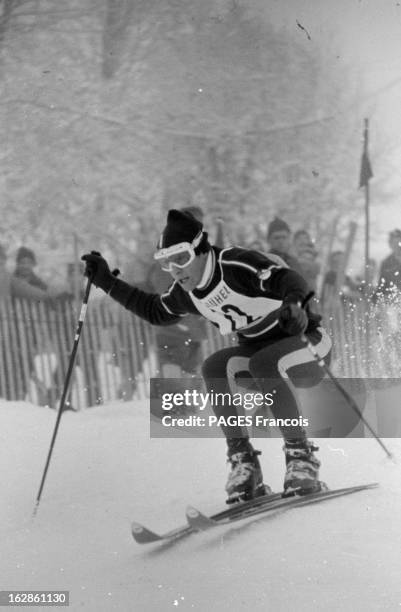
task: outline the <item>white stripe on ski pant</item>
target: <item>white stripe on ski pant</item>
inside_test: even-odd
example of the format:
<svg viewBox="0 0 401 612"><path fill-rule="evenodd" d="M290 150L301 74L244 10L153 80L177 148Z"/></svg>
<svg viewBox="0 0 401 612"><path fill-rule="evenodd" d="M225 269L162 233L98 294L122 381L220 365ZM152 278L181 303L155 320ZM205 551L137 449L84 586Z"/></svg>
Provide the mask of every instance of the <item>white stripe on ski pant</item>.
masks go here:
<svg viewBox="0 0 401 612"><path fill-rule="evenodd" d="M278 360L278 370L282 378L289 379L287 372L292 367L310 362L315 362L316 360L307 347L294 351L284 356ZM321 339L318 343L313 345L315 350L321 359L322 358L326 357L332 346L331 340L324 328L318 327L317 330L321 335Z"/></svg>

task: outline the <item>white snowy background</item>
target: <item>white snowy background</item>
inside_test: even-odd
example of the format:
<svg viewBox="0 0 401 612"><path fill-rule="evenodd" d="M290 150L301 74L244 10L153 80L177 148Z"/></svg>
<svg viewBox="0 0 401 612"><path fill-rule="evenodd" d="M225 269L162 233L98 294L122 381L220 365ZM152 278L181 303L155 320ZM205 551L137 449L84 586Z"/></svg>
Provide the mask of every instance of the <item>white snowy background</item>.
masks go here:
<svg viewBox="0 0 401 612"><path fill-rule="evenodd" d="M64 413L37 517L31 517L56 418L55 411L21 402L0 402L0 452L2 476L0 589L70 590L70 610L105 611L134 611L195 610L202 611L283 610L375 611L401 609L401 516L400 464L390 462L373 439L320 440L321 476L332 488L377 481L381 487L305 508L226 526L167 545L140 546L131 538L130 525L134 519L160 532L183 524L185 507L189 502L206 512L218 511L224 504L224 486L226 477L225 446L222 439L150 439L147 401L128 403L114 403L77 413ZM276 490L281 488L284 466L280 439L258 441L266 480ZM401 440L393 439L385 441L397 457L401 457Z"/></svg>

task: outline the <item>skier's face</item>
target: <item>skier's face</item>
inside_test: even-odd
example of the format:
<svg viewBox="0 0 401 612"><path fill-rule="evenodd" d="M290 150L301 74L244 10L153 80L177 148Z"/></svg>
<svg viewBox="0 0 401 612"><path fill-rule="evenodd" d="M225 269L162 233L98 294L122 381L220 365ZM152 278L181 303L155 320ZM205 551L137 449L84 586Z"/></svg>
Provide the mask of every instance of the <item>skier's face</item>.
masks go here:
<svg viewBox="0 0 401 612"><path fill-rule="evenodd" d="M197 255L189 265L183 268L180 268L173 266L170 273L174 280L177 281L186 292L193 291L200 282L205 268L208 253L202 253Z"/></svg>

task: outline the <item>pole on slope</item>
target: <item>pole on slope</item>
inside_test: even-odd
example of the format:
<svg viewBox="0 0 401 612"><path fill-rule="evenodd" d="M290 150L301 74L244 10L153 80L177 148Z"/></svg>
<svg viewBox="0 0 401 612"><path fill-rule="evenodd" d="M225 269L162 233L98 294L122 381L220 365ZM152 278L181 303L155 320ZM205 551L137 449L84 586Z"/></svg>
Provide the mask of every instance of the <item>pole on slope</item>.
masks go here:
<svg viewBox="0 0 401 612"><path fill-rule="evenodd" d="M86 287L84 296L81 307L79 318L76 329L73 346L70 356L62 394L60 401L55 425L42 477L36 499L36 501L33 513L33 517L36 516L39 506L47 474L55 443L61 419L64 409L67 395L73 371L74 364L81 335L82 330L88 304L89 296L92 284L92 281L89 277Z"/></svg>

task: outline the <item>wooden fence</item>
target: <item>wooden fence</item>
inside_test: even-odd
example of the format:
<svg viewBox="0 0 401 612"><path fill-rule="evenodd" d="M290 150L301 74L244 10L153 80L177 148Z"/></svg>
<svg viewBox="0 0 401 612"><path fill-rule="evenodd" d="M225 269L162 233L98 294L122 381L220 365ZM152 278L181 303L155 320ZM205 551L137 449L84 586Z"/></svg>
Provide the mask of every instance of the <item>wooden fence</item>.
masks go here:
<svg viewBox="0 0 401 612"><path fill-rule="evenodd" d="M110 299L94 299L90 301L79 348L68 403L71 408L77 410L115 399L147 398L149 377L160 375L154 328L131 314ZM63 387L80 307L71 302L64 302L51 306L31 301L8 299L0 303L0 397L11 400L27 400L36 404L57 407ZM401 377L401 308L399 303L374 305L363 300L353 302L336 300L323 310L324 324L333 339L333 358L332 369L337 376L346 378L367 377ZM213 327L208 325L206 338L203 343L204 356L235 342L234 337L221 337Z"/></svg>
<svg viewBox="0 0 401 612"><path fill-rule="evenodd" d="M360 298L331 301L323 311L323 323L333 339L333 359L332 368L337 377L348 378L401 378L401 296L395 296L392 300L383 301L376 303Z"/></svg>

